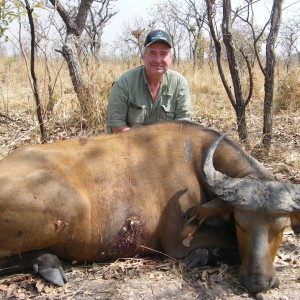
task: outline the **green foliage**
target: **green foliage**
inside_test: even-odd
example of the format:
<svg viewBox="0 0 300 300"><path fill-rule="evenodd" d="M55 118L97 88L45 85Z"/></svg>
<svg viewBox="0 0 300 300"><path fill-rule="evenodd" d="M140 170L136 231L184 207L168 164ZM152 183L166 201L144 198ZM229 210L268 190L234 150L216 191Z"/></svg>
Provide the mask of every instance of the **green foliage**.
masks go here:
<svg viewBox="0 0 300 300"><path fill-rule="evenodd" d="M194 24L190 24L189 26L189 30L194 33L195 31L196 33L196 26Z"/></svg>
<svg viewBox="0 0 300 300"><path fill-rule="evenodd" d="M10 70L10 68L13 62L14 63L16 61L15 57L7 57L5 60L5 64Z"/></svg>
<svg viewBox="0 0 300 300"><path fill-rule="evenodd" d="M3 36L6 42L8 39L7 35L5 33L9 26L14 20L22 18L21 17L21 16L26 14L26 11L24 3L20 0L0 0L0 38ZM43 8L44 4L43 1L39 1L35 3L34 2L32 8ZM32 3L32 1L29 2Z"/></svg>
<svg viewBox="0 0 300 300"><path fill-rule="evenodd" d="M0 0L0 38L4 36L6 42L8 38L5 34L6 29L7 30L9 25L16 19L19 18L24 8L21 2L18 0ZM21 11L20 8L23 8Z"/></svg>

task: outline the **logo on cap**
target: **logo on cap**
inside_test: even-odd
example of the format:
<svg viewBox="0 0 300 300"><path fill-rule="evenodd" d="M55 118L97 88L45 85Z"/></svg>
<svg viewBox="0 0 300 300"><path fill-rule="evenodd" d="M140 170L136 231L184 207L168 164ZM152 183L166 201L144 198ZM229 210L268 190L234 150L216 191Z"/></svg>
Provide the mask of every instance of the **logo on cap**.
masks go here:
<svg viewBox="0 0 300 300"><path fill-rule="evenodd" d="M166 38L162 32L160 31L158 32L157 32L155 36L152 37L152 40L161 39L167 40L166 39Z"/></svg>

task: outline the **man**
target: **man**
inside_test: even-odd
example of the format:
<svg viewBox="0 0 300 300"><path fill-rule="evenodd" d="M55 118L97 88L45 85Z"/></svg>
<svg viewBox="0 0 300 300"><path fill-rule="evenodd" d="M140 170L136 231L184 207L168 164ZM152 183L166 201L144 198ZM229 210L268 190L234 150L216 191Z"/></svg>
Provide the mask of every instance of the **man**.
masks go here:
<svg viewBox="0 0 300 300"><path fill-rule="evenodd" d="M171 63L172 58L171 51L171 41L169 35L165 32L161 30L154 30L147 35L142 52L143 65L133 69L129 70L118 77L114 83L111 90L107 110L107 133L118 133L129 130L133 126L142 123L153 122L161 120L190 120L191 108L191 99L187 81L182 75L175 71L168 69Z"/></svg>

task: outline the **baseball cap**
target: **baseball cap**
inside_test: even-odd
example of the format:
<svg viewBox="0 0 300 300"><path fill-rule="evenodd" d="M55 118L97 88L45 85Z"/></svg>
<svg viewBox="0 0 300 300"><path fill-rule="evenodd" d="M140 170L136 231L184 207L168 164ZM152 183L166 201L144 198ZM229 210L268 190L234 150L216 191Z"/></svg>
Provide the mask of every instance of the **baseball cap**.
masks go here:
<svg viewBox="0 0 300 300"><path fill-rule="evenodd" d="M167 43L171 48L172 46L171 40L169 36L165 31L161 30L155 30L151 32L147 35L147 36L145 40L144 45L145 47L150 45L155 42L160 41Z"/></svg>

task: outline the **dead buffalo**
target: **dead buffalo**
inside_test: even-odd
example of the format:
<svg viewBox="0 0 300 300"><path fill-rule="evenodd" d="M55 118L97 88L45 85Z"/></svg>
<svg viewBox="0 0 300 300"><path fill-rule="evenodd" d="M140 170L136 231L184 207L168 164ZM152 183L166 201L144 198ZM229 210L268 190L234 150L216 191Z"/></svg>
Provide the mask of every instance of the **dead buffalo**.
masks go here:
<svg viewBox="0 0 300 300"><path fill-rule="evenodd" d="M192 123L174 122L164 122L145 126L117 135L105 135L84 139L76 139L42 145L20 147L0 161L0 179L1 183L0 202L0 269L14 271L12 263L18 260L18 264L30 257L34 270L51 282L62 285L66 278L57 258L82 262L101 262L123 257L152 254L151 249L160 250L177 259L183 259L184 264L189 267L224 261L234 261L236 256L231 253L240 253L240 282L253 294L279 285L273 262L279 247L284 229L291 218L294 229L299 229L300 193L299 185L277 182L263 166L243 151L241 147L225 138L221 142L217 132ZM44 254L45 250L52 255Z"/></svg>

